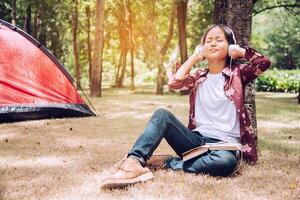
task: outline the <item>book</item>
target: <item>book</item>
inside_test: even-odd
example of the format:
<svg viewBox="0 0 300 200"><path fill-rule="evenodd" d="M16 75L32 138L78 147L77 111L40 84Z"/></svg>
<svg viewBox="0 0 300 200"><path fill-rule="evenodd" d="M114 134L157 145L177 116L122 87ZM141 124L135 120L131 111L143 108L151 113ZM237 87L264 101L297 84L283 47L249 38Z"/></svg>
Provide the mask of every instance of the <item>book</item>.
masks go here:
<svg viewBox="0 0 300 200"><path fill-rule="evenodd" d="M183 161L186 161L196 157L205 153L211 150L233 150L237 151L242 149L242 145L239 143L217 142L219 143L207 143L204 145L196 147L190 150L183 153L182 156Z"/></svg>

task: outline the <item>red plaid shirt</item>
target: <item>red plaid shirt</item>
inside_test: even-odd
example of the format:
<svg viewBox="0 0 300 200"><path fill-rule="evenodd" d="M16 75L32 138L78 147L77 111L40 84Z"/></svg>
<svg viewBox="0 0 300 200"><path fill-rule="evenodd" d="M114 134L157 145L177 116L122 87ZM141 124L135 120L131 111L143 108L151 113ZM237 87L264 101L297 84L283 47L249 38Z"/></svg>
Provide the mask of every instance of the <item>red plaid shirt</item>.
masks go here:
<svg viewBox="0 0 300 200"><path fill-rule="evenodd" d="M249 117L244 104L244 89L246 84L251 82L259 76L270 67L271 63L269 59L259 53L254 49L249 47L245 47L246 50L244 58L250 62L243 64L236 64L232 66L232 72L230 72L229 65L226 65L222 71L222 73L225 78L224 89L225 95L235 104L238 114L240 122L240 141L243 146L242 150L244 159L251 164L255 164L258 158L257 155L257 149L254 136L253 129L251 125ZM197 88L199 84L206 80L208 71L208 67L204 69L199 69L193 74L188 75L182 80L175 80L175 73L168 83L170 88L175 89L184 89L191 89L189 101L190 105L189 116L189 121L188 128L191 130L196 128L195 117L195 103ZM231 74L232 78L230 79Z"/></svg>

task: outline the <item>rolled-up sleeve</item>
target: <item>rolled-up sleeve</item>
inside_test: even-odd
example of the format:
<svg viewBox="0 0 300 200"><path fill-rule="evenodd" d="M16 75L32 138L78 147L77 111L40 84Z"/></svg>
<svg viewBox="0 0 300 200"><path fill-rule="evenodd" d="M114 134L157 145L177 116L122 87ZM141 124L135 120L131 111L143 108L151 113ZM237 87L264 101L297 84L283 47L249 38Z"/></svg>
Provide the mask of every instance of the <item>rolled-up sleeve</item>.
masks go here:
<svg viewBox="0 0 300 200"><path fill-rule="evenodd" d="M189 89L193 87L195 83L195 79L194 75L189 75L184 78L185 79L180 80L175 78L175 74L173 74L169 80L168 83L169 88L176 90L181 89Z"/></svg>
<svg viewBox="0 0 300 200"><path fill-rule="evenodd" d="M255 79L268 69L271 65L271 61L265 56L264 56L256 51L256 50L250 47L246 47L245 58L245 59L249 61L251 63L245 64L243 64L240 66L242 78L243 83L246 84L254 80Z"/></svg>

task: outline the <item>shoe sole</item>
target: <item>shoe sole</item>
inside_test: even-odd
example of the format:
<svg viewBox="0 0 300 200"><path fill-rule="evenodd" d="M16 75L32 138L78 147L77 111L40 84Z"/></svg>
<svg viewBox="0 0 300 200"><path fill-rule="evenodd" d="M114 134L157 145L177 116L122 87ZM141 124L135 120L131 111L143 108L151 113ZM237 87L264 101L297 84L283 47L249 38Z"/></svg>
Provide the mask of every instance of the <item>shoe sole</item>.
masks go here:
<svg viewBox="0 0 300 200"><path fill-rule="evenodd" d="M132 179L120 180L107 180L103 182L100 188L102 189L119 188L126 187L126 186L134 184L140 182L144 182L153 179L154 177L152 172L148 172L142 175Z"/></svg>

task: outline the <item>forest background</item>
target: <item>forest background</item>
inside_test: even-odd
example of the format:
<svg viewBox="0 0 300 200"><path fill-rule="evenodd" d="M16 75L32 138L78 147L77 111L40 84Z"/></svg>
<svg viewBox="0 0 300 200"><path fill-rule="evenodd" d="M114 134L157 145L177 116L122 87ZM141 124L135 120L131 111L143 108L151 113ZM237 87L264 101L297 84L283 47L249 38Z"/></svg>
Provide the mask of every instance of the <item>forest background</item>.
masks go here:
<svg viewBox="0 0 300 200"><path fill-rule="evenodd" d="M85 0L1 0L0 5L0 18L12 23L21 28L34 37L50 50L75 78L78 87L90 90L91 96L101 96L101 89L109 87L130 87L133 91L136 85L156 84L156 94L163 94L168 75L173 71L176 63L183 63L193 52L203 33L208 26L216 22L214 15L222 12L217 4L223 4L227 1L199 0L178 0L174 1L168 0L120 0L116 1L112 0L99 1ZM296 0L252 0L250 31L251 32L249 44L270 58L272 62L272 69L265 74L256 81L256 89L260 91L287 92L298 92L300 83L300 59L299 54L300 34L299 11L300 3ZM231 3L247 4L242 1L231 1ZM203 62L201 66L206 66Z"/></svg>

